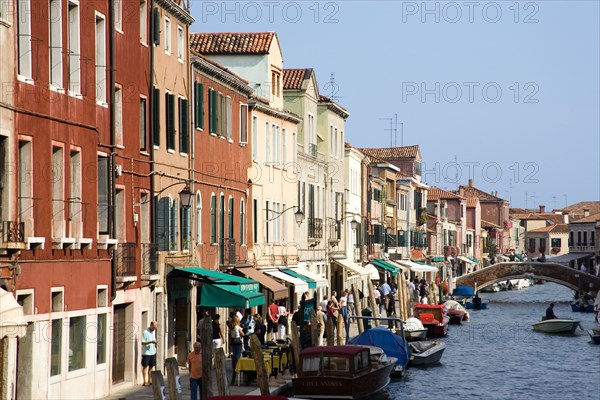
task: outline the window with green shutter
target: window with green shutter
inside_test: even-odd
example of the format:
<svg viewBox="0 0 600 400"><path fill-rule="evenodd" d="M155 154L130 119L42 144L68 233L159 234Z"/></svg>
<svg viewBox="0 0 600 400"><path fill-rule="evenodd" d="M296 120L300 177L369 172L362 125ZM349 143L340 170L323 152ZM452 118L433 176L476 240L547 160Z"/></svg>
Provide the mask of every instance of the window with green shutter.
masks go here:
<svg viewBox="0 0 600 400"><path fill-rule="evenodd" d="M152 93L152 110L153 132L153 142L154 146L160 146L160 89L154 87Z"/></svg>
<svg viewBox="0 0 600 400"><path fill-rule="evenodd" d="M166 113L167 142L167 149L171 150L175 150L175 96L170 93L165 93Z"/></svg>
<svg viewBox="0 0 600 400"><path fill-rule="evenodd" d="M195 82L194 95L194 110L195 128L204 130L204 85L198 82Z"/></svg>
<svg viewBox="0 0 600 400"><path fill-rule="evenodd" d="M181 237L181 245L180 249L184 251L186 250L190 251L191 239L191 207L180 207L180 215Z"/></svg>
<svg viewBox="0 0 600 400"><path fill-rule="evenodd" d="M218 122L217 114L218 110L217 97L217 92L209 88L209 131L214 134L218 134L217 129L217 120Z"/></svg>
<svg viewBox="0 0 600 400"><path fill-rule="evenodd" d="M240 244L245 244L244 232L245 222L245 203L243 199L242 198L240 205Z"/></svg>
<svg viewBox="0 0 600 400"><path fill-rule="evenodd" d="M168 197L164 197L157 200L156 215L156 238L158 245L158 251L167 251L169 248L169 215L170 211L169 202L170 199Z"/></svg>
<svg viewBox="0 0 600 400"><path fill-rule="evenodd" d="M228 238L233 240L234 236L234 201L232 197L229 198L228 211Z"/></svg>
<svg viewBox="0 0 600 400"><path fill-rule="evenodd" d="M216 243L216 197L214 194L211 196L210 209L210 243L212 244Z"/></svg>
<svg viewBox="0 0 600 400"><path fill-rule="evenodd" d="M178 213L178 200L173 200L171 204L170 210L169 221L169 251L177 251L178 243L178 217L177 219Z"/></svg>
<svg viewBox="0 0 600 400"><path fill-rule="evenodd" d="M159 9L155 7L154 9L153 7L153 20L152 31L153 41L154 45L159 45L160 43L160 14Z"/></svg>
<svg viewBox="0 0 600 400"><path fill-rule="evenodd" d="M189 153L189 135L188 104L188 99L179 98L179 149L180 153Z"/></svg>

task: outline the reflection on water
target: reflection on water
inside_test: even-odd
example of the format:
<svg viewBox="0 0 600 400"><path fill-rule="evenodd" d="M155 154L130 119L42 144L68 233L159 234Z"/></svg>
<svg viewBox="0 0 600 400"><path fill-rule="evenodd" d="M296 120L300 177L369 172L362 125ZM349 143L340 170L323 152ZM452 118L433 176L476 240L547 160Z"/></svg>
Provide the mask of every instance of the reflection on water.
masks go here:
<svg viewBox="0 0 600 400"><path fill-rule="evenodd" d="M555 302L555 312L558 317L579 319L586 330L595 326L593 314L573 313L569 304L573 298L573 292L568 288L552 283L547 283L525 289L494 293L483 293L481 297L490 302L488 310L470 310L471 319L459 326L450 326L448 336L442 340L448 344L440 366L424 369L409 369L402 380L392 382L385 391L374 397L379 400L388 399L588 399L600 399L600 345L592 345L586 332L579 328L574 335L549 335L532 331L531 324L540 320L550 302Z"/></svg>

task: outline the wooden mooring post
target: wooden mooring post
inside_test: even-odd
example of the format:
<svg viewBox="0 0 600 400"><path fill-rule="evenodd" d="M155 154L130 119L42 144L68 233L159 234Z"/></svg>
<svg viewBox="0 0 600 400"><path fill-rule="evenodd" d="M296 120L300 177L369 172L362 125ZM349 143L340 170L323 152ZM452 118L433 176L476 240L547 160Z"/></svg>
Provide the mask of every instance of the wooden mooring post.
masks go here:
<svg viewBox="0 0 600 400"><path fill-rule="evenodd" d="M223 348L219 348L215 350L214 357L214 366L216 374L216 381L217 385L218 393L221 396L229 395L230 393L228 380L226 370L226 358L225 353Z"/></svg>
<svg viewBox="0 0 600 400"><path fill-rule="evenodd" d="M260 341L256 335L250 335L250 343L252 355L255 363L255 367L257 375L257 380L262 397L270 395L269 382L269 376L267 372L263 355ZM292 324L292 330L293 332L296 324Z"/></svg>
<svg viewBox="0 0 600 400"><path fill-rule="evenodd" d="M355 316L360 316L362 311L362 303L359 296L358 288L353 284L352 287L352 292L354 297L355 311ZM363 332L363 324L361 319L356 319L359 334Z"/></svg>
<svg viewBox="0 0 600 400"><path fill-rule="evenodd" d="M178 363L176 358L170 357L165 360L165 369L167 373L167 387L168 399L177 400L182 400L182 391L179 372L179 368Z"/></svg>
<svg viewBox="0 0 600 400"><path fill-rule="evenodd" d="M379 317L378 307L376 303L374 292L374 287L371 280L368 281L369 293L370 305L371 307L373 316L378 317ZM375 326L379 326L379 321L376 319L374 320Z"/></svg>

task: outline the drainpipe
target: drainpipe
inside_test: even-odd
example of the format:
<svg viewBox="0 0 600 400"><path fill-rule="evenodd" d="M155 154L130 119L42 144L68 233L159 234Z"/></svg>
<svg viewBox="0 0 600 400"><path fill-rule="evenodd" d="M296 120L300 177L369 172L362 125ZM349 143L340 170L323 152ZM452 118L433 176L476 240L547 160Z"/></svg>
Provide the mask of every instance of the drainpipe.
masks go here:
<svg viewBox="0 0 600 400"><path fill-rule="evenodd" d="M116 188L116 183L115 147L115 72L115 51L114 38L115 40L114 2L109 1L109 55L110 59L109 64L109 82L110 98L109 102L110 132L110 150L111 150L109 162L110 169L109 202L110 217L109 220L109 231L111 239L116 237L116 214L115 210ZM111 300L116 299L116 284L117 262L118 250L113 250L111 265Z"/></svg>

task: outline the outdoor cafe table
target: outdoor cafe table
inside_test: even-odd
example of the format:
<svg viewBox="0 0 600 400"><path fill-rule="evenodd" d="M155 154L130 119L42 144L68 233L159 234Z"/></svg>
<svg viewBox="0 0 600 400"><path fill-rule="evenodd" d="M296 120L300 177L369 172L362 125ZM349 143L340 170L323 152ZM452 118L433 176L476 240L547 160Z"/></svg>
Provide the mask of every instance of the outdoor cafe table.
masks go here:
<svg viewBox="0 0 600 400"><path fill-rule="evenodd" d="M240 374L247 372L252 372L256 371L255 363L253 358L249 357L243 357L238 360L235 370L238 375L237 381L239 386L241 381ZM264 359L267 375L270 375L273 369L271 362L270 356L265 355Z"/></svg>

